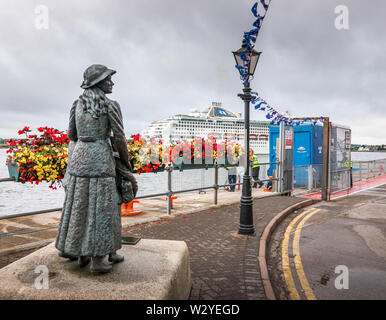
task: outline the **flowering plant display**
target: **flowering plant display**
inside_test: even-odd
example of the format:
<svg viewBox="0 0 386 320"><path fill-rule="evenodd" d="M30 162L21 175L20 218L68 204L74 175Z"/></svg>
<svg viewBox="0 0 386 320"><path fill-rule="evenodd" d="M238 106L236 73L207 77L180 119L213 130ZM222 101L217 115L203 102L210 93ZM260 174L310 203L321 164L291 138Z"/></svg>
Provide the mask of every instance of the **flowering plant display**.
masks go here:
<svg viewBox="0 0 386 320"><path fill-rule="evenodd" d="M234 141L223 141L218 143L215 138L211 137L206 140L198 137L196 139L189 141L184 140L175 144L176 145L171 146L171 160L176 161L183 156L184 161L194 164L197 159L200 159L202 163L213 164L216 159L220 165L229 162L227 163L235 164L239 162L240 157L244 155L244 147L236 142ZM250 153L250 158L253 156Z"/></svg>
<svg viewBox="0 0 386 320"><path fill-rule="evenodd" d="M186 162L194 162L194 159L203 159L203 163L205 158L205 157L209 157L213 159L213 152L208 152L205 147L206 144L204 139L200 138L196 138L195 140L188 141L184 140L177 142L170 147L170 157L172 162L178 161L182 156Z"/></svg>
<svg viewBox="0 0 386 320"><path fill-rule="evenodd" d="M169 147L165 146L162 142L152 138L149 143L144 140L139 134L131 135L131 139L127 144L129 152L129 158L133 171L139 174L142 173L151 172L159 170L165 167L165 166L170 160Z"/></svg>
<svg viewBox="0 0 386 320"><path fill-rule="evenodd" d="M128 142L129 156L133 171L137 173L151 172L163 169L170 162L178 162L183 158L185 164L195 164L198 158L202 164L212 164L216 159L221 163L229 163L234 164L239 162L240 157L244 154L244 150L243 146L233 141L224 141L218 144L214 138L210 138L206 140L200 137L190 141L185 140L179 141L170 145L166 145L160 140L153 138L148 142L138 134L131 136L131 140ZM252 158L253 153L250 153L250 158Z"/></svg>
<svg viewBox="0 0 386 320"><path fill-rule="evenodd" d="M61 181L64 176L67 164L67 153L69 140L66 133L57 129L46 127L41 127L37 129L40 134L31 134L30 127L25 127L17 132L20 135L25 135L25 137L17 140L11 139L6 141L10 148L5 152L10 155L7 158L7 164L10 166L18 165L19 177L22 183L28 182L38 184L44 180L50 183L49 187L55 189L61 185Z"/></svg>
<svg viewBox="0 0 386 320"><path fill-rule="evenodd" d="M28 182L38 184L44 180L50 183L49 187L53 189L60 187L66 170L68 159L68 146L69 140L66 133L57 129L46 127L36 128L40 134L32 134L29 127L25 127L17 133L21 135L25 137L16 140L12 139L6 141L9 146L7 161L8 166L18 166L19 178L22 183ZM193 165L196 159L201 159L202 163L208 162L210 165L217 159L219 164L228 163L235 164L244 153L243 146L233 141L224 141L218 144L214 138L210 138L206 140L199 137L191 141L184 140L170 145L166 145L160 140L153 138L146 142L139 134L131 135L131 139L127 143L129 154L129 158L133 171L138 174L149 172L155 172L163 170L168 163L177 161L182 157L190 160ZM251 158L253 153L249 153Z"/></svg>

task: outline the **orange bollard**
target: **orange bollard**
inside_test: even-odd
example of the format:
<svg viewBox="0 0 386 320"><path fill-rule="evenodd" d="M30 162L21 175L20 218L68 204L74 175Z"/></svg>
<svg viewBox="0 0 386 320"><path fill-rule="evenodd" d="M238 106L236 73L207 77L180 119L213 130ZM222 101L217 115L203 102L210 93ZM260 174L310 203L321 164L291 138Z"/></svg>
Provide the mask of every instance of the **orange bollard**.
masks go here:
<svg viewBox="0 0 386 320"><path fill-rule="evenodd" d="M140 201L138 200L134 200L129 203L123 203L121 206L121 216L125 216L136 215L142 213L142 211L135 211L133 207L134 203L140 203Z"/></svg>
<svg viewBox="0 0 386 320"><path fill-rule="evenodd" d="M171 199L171 208L173 208L173 200L178 199L178 196L172 196ZM164 200L168 200L168 197L164 197Z"/></svg>

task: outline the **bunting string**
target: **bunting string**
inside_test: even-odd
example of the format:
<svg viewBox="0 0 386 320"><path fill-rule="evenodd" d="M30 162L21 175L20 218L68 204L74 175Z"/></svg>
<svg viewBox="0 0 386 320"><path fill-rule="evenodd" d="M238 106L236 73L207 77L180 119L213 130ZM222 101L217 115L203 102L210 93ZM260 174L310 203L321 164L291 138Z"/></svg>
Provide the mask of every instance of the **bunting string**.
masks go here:
<svg viewBox="0 0 386 320"><path fill-rule="evenodd" d="M244 85L249 85L249 77L248 72L250 60L258 36L272 0L258 0L253 6L251 10L253 15L255 18L252 29L244 33L244 37L248 54L242 54L241 58L244 64L235 66L240 73ZM283 121L285 125L294 126L300 125L306 122L311 122L315 125L319 121L323 121L323 117L317 120L313 119L305 118L295 121L290 117L282 114L268 104L265 100L261 98L257 92L252 92L252 94L256 96L251 102L256 110L265 111L267 120L270 120L270 124L275 124L279 125ZM259 11L259 2L262 8Z"/></svg>

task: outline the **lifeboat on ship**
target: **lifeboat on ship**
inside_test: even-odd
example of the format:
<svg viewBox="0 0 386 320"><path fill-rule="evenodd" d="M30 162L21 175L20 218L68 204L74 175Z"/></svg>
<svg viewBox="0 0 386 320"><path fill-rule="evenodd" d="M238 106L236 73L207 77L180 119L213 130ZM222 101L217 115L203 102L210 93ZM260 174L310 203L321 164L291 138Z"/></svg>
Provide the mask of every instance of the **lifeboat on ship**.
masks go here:
<svg viewBox="0 0 386 320"><path fill-rule="evenodd" d="M231 133L224 133L224 139L230 140L234 139L235 135Z"/></svg>
<svg viewBox="0 0 386 320"><path fill-rule="evenodd" d="M221 134L217 133L210 133L209 135L208 133L208 138L220 139L221 138Z"/></svg>
<svg viewBox="0 0 386 320"><path fill-rule="evenodd" d="M257 140L258 138L259 137L255 134L250 134L250 140Z"/></svg>

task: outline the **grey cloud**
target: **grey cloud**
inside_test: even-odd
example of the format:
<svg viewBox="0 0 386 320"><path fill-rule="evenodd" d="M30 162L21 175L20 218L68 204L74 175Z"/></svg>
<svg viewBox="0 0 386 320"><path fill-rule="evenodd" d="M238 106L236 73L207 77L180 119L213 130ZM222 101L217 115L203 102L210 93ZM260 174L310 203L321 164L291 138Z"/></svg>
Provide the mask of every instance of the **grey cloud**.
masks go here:
<svg viewBox="0 0 386 320"><path fill-rule="evenodd" d="M193 108L204 108L212 101L219 100L232 111L241 112L243 106L237 95L242 89L231 52L240 46L242 33L251 27L253 20L250 9L254 1L240 0L204 0L90 1L47 1L50 14L50 29L39 31L34 28L34 8L41 1L3 1L0 16L1 39L0 58L0 71L4 75L0 80L2 95L0 136L10 136L26 124L35 127L50 124L61 129L66 129L69 108L81 92L80 85L84 68L93 63L103 63L119 72L112 78L116 84L111 98L119 101L124 111L126 134L140 132L152 121L166 118L172 114L188 112ZM386 120L384 109L386 64L383 57L385 49L384 16L386 5L383 0L374 0L369 3L357 0L345 1L350 10L350 31L339 31L334 28L334 9L342 0L308 1L273 0L255 49L264 51L252 85L264 98L281 111L288 109L294 116L329 115L334 121L352 126L354 143L385 143L386 130L384 124ZM252 117L264 120L264 114L253 110Z"/></svg>

